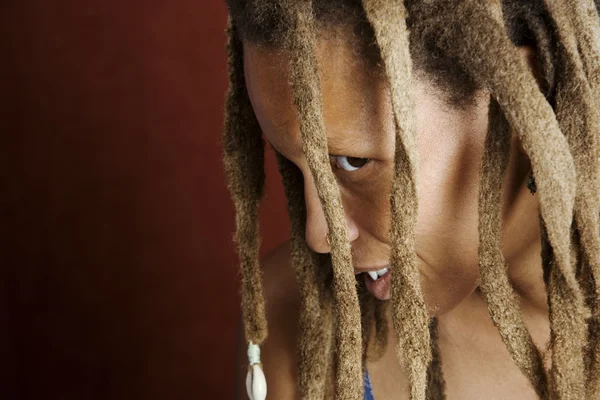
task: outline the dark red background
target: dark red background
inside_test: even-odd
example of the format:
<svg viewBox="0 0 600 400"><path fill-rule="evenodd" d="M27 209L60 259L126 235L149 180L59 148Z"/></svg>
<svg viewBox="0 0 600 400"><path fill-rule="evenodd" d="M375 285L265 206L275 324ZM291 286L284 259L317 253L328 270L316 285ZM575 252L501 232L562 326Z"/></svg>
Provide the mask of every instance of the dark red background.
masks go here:
<svg viewBox="0 0 600 400"><path fill-rule="evenodd" d="M224 95L226 90L225 7L222 0L76 0L7 0L0 6L0 274L0 399L228 399L233 397L234 354L239 315L238 276L232 242L233 214L222 171L220 141ZM272 156L269 160L268 188L263 225L265 252L286 237L288 224Z"/></svg>

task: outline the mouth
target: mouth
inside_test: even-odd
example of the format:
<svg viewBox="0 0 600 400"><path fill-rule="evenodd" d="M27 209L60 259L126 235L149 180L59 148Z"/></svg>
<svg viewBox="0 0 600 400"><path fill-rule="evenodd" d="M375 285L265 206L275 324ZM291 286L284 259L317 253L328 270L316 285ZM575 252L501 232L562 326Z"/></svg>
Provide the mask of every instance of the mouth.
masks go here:
<svg viewBox="0 0 600 400"><path fill-rule="evenodd" d="M367 289L373 296L380 300L388 300L390 291L390 274L389 269L390 268L386 267L378 270L356 270L354 275L362 275Z"/></svg>
<svg viewBox="0 0 600 400"><path fill-rule="evenodd" d="M354 271L355 277L360 275L359 279L364 279L366 289L375 297L380 300L390 300L391 278L391 272L389 269L390 266L382 263L378 270L376 265L369 268L355 268ZM431 265L418 253L416 252L417 262L426 265Z"/></svg>

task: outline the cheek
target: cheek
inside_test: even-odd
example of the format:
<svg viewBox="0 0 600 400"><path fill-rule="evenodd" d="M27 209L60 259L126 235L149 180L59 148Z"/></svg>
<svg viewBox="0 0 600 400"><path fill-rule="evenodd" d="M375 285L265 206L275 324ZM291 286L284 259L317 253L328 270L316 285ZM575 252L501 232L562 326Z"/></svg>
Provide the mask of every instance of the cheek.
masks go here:
<svg viewBox="0 0 600 400"><path fill-rule="evenodd" d="M419 198L420 205L416 229L416 249L420 259L420 270L422 278L422 285L426 303L433 314L440 315L454 308L473 292L478 284L478 240L477 187L466 186L459 197L445 184L433 186L422 180Z"/></svg>
<svg viewBox="0 0 600 400"><path fill-rule="evenodd" d="M470 295L477 286L478 278L478 202L480 153L474 144L457 142L453 140L441 138L437 141L420 144L419 187L419 210L416 231L416 250L422 260L420 268L423 279L423 289L428 306L438 314L443 313L453 308Z"/></svg>
<svg viewBox="0 0 600 400"><path fill-rule="evenodd" d="M364 184L359 187L346 190L342 188L342 193L345 198L344 203L349 205L349 211L353 219L359 228L360 235L360 245L380 248L389 245L389 232L391 219L389 198L391 191L393 170L391 162L382 162L378 169L376 176L370 177L368 183Z"/></svg>

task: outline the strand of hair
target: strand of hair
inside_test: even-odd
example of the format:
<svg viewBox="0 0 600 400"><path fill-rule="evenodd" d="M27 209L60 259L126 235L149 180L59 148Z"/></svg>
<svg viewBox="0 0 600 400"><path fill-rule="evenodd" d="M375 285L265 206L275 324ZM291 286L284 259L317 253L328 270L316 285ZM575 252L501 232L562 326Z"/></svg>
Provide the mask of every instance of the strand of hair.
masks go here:
<svg viewBox="0 0 600 400"><path fill-rule="evenodd" d="M417 213L416 169L417 165L416 139L414 129L412 96L410 92L412 69L407 28L405 20L407 13L402 3L390 0L363 0L364 11L375 33L376 41L379 47L389 82L396 130L394 177L391 196L391 233L392 247L390 263L391 269L391 288L392 320L398 339L397 355L401 364L408 374L410 398L414 400L426 399L427 373L432 357L429 323L430 319L421 290L415 252L415 228Z"/></svg>
<svg viewBox="0 0 600 400"><path fill-rule="evenodd" d="M294 92L294 99L298 113L304 153L315 183L329 229L329 233L334 281L333 295L337 313L336 352L336 369L335 396L341 400L353 400L362 396L362 346L360 312L345 218L339 190L329 162L327 142L322 113L322 102L315 48L316 36L312 12L312 2L307 0L281 3L292 31L287 35L286 48L291 58L291 79Z"/></svg>

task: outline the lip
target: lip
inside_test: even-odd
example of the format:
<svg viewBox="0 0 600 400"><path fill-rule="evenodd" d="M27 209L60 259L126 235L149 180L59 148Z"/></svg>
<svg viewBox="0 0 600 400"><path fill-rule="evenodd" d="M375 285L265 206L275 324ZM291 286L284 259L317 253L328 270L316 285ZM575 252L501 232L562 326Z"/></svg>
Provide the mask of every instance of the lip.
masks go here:
<svg viewBox="0 0 600 400"><path fill-rule="evenodd" d="M363 278L367 289L374 297L380 300L388 300L390 296L390 289L391 281L390 283L391 275L389 271L385 274L380 277L375 281L372 280L368 274L364 274Z"/></svg>

